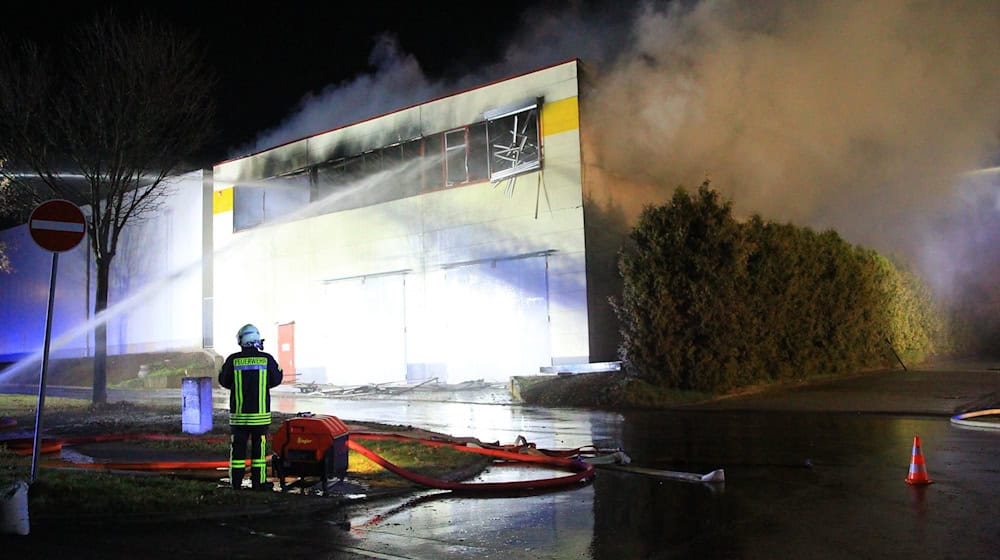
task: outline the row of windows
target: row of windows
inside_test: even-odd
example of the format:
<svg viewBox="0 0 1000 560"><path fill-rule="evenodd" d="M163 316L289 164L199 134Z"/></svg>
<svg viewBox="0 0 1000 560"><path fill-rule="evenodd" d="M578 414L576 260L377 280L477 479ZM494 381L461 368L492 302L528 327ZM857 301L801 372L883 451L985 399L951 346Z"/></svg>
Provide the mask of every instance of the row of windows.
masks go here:
<svg viewBox="0 0 1000 560"><path fill-rule="evenodd" d="M395 144L350 157L324 163L293 175L272 178L259 187L237 186L234 190L234 229L238 231L288 216L310 204L316 205L321 212L333 212L375 204L445 188L485 181L498 181L540 168L541 162L538 109L539 103L499 113L475 124Z"/></svg>

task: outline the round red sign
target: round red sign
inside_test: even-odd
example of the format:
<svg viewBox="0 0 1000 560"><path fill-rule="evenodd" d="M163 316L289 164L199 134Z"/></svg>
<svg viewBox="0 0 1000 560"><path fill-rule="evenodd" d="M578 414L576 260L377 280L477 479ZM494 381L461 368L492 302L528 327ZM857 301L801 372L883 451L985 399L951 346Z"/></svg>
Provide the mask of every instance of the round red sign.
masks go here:
<svg viewBox="0 0 1000 560"><path fill-rule="evenodd" d="M57 252L67 251L77 246L84 236L86 232L85 218L81 210L74 204L65 200L50 200L39 205L33 210L28 223L31 236L40 247L48 251Z"/></svg>

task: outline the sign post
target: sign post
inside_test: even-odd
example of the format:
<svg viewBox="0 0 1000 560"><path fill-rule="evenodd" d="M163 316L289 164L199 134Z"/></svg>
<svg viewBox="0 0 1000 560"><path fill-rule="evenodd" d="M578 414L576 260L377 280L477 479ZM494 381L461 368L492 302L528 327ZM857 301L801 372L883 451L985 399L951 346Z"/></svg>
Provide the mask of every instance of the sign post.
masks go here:
<svg viewBox="0 0 1000 560"><path fill-rule="evenodd" d="M52 252L52 261L40 380L39 385L35 424L31 470L29 483L33 483L36 477L40 444L40 438L51 333L57 270L59 253L70 250L77 246L84 236L86 231L85 219L81 210L71 202L64 200L51 200L41 204L33 210L28 223L31 236L42 249Z"/></svg>

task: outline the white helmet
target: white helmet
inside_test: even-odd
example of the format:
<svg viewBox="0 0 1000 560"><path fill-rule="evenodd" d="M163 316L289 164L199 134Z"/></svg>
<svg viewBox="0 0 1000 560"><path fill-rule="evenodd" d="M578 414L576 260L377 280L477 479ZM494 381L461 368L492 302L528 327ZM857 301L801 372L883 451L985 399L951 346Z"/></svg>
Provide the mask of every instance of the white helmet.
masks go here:
<svg viewBox="0 0 1000 560"><path fill-rule="evenodd" d="M261 348L263 344L263 340L260 335L259 331L253 324L246 324L237 332L237 341L239 346L244 347L249 347L251 346Z"/></svg>

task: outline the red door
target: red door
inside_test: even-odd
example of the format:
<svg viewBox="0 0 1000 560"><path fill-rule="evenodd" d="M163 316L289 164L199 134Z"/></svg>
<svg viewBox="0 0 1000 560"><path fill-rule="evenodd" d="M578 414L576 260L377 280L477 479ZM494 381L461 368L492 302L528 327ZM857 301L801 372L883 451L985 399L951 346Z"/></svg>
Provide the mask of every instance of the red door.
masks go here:
<svg viewBox="0 0 1000 560"><path fill-rule="evenodd" d="M296 382L296 377L294 359L294 333L295 321L278 325L278 347L277 360L284 373L283 384L291 384Z"/></svg>

